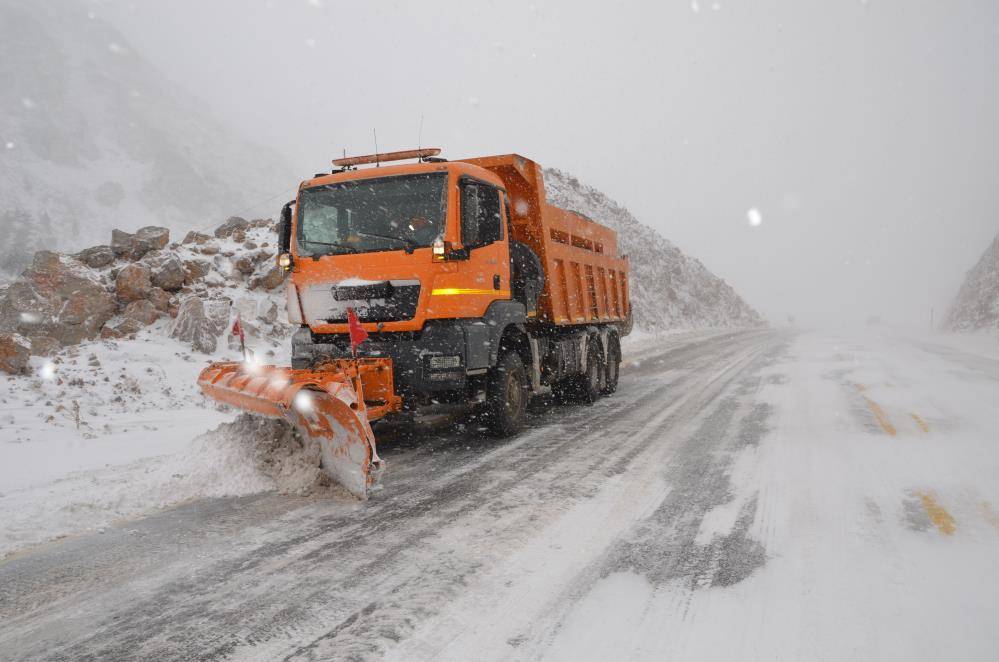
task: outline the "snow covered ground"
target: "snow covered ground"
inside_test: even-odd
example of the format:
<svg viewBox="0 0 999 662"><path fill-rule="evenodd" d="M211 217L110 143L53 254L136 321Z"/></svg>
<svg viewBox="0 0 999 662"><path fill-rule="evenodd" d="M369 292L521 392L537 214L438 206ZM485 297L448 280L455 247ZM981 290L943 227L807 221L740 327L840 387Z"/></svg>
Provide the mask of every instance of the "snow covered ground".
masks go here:
<svg viewBox="0 0 999 662"><path fill-rule="evenodd" d="M187 493L188 502L147 517L106 525L106 530L23 551L0 563L0 648L14 659L137 658L178 659L544 659L991 660L999 654L996 553L999 549L999 361L974 352L974 343L909 338L753 331L691 334L630 342L619 392L589 407L562 408L536 415L530 430L510 440L481 440L462 430L386 439L380 449L390 465L384 489L364 504L335 495L258 494L278 484L230 434L192 441L186 428L172 455L147 473L124 467L93 467L70 478L106 506L129 485L154 487L145 509ZM5 537L9 515L50 493L55 508L67 494L55 468L34 488L3 489ZM50 441L12 443L4 426L3 461L14 447ZM175 484L168 473L181 465L193 477ZM207 428L224 417L216 411L200 410ZM257 495L213 500L192 497L253 492ZM88 441L126 446L114 433ZM157 502L162 485L185 486ZM30 539L28 518L20 519L21 541ZM150 448L170 441L149 430ZM46 527L46 508L35 505L35 516Z"/></svg>
<svg viewBox="0 0 999 662"><path fill-rule="evenodd" d="M232 433L205 434L236 417L236 412L220 410L202 396L195 382L199 371L211 360L236 359L240 352L226 348L213 357L191 353L190 348L166 337L163 320L133 340L97 341L69 349L53 359L32 357L33 377L0 376L0 558L28 545L79 532L100 529L117 520L132 517L197 497L239 495L284 487L294 490L306 479L296 475L286 486L275 483L272 467L260 465L276 461L273 448L262 448L258 439L237 439ZM288 350L259 341L261 352L271 348L280 358Z"/></svg>

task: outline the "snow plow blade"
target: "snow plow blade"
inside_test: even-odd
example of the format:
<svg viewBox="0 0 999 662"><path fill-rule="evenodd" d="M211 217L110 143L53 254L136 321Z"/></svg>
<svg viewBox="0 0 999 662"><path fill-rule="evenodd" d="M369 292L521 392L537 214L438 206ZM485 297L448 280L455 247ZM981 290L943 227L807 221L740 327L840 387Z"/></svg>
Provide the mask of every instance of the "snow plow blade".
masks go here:
<svg viewBox="0 0 999 662"><path fill-rule="evenodd" d="M399 409L402 401L394 392L391 360L383 358L336 359L315 369L297 369L232 362L213 363L201 372L197 381L203 392L214 400L252 413L288 420L304 438L313 440L321 449L323 469L331 478L360 499L365 499L378 485L386 464L379 458L370 422Z"/></svg>

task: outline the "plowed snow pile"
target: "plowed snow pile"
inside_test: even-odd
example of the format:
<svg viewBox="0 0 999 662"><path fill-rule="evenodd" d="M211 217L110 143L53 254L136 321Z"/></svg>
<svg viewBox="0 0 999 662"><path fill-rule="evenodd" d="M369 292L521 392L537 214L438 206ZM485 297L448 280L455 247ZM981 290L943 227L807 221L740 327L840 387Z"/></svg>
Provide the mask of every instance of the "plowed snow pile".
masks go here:
<svg viewBox="0 0 999 662"><path fill-rule="evenodd" d="M235 496L272 490L304 495L329 489L329 483L319 467L318 448L305 448L287 423L244 414L194 439L180 453L140 459L124 465L109 465L99 470L75 472L53 482L16 489L0 495L0 558L21 547L83 531L101 528L119 519L148 513L192 498Z"/></svg>

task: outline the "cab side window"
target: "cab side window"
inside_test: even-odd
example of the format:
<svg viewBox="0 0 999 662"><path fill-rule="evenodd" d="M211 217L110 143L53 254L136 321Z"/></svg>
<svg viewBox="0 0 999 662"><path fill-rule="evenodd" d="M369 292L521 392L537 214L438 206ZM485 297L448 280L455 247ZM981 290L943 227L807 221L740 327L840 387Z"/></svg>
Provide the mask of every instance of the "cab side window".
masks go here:
<svg viewBox="0 0 999 662"><path fill-rule="evenodd" d="M498 189L480 182L466 181L461 185L461 222L462 244L467 248L473 248L490 244L503 238L500 193Z"/></svg>

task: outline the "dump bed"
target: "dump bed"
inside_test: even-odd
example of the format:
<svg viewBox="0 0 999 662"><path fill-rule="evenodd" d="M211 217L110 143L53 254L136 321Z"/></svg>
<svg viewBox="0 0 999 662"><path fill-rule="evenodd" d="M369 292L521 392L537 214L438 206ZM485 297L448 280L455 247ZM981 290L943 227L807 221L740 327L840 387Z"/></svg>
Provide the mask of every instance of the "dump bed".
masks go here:
<svg viewBox="0 0 999 662"><path fill-rule="evenodd" d="M575 212L558 208L547 203L541 167L537 163L518 155L512 154L461 160L491 170L503 180L509 196L513 240L525 243L540 257L546 275L544 289L539 301L538 321L560 326L605 322L627 322L630 318L628 270L627 256L619 256L616 232Z"/></svg>

